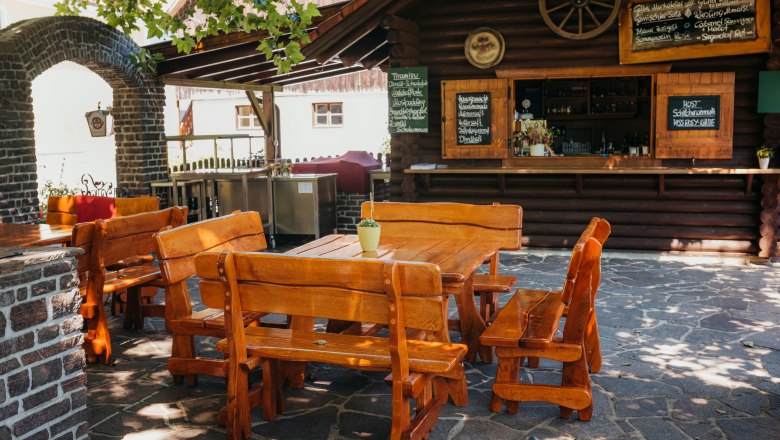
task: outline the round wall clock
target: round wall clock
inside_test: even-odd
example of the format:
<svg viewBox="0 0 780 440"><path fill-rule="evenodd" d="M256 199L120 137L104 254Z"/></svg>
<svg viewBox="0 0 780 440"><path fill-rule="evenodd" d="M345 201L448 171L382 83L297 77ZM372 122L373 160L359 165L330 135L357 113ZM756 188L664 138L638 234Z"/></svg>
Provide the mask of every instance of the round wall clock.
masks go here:
<svg viewBox="0 0 780 440"><path fill-rule="evenodd" d="M485 69L492 67L500 63L503 57L505 49L505 43L501 34L490 28L484 27L475 30L468 35L465 42L464 47L465 56L469 63L478 68Z"/></svg>

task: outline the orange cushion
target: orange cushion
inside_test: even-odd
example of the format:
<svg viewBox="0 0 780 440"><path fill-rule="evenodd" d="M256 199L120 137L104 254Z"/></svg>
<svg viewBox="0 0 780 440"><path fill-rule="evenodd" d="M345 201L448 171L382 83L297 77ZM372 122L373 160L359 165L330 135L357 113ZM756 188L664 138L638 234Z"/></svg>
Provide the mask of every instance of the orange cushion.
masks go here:
<svg viewBox="0 0 780 440"><path fill-rule="evenodd" d="M89 222L98 219L108 219L114 217L115 213L115 200L113 197L91 196L80 195L76 197L76 206L77 222Z"/></svg>

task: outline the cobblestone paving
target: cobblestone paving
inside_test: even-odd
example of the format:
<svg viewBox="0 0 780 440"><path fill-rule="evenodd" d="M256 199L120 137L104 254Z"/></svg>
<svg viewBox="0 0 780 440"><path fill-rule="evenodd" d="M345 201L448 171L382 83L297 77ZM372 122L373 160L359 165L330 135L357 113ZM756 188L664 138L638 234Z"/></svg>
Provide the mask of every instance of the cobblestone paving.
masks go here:
<svg viewBox="0 0 780 440"><path fill-rule="evenodd" d="M671 261L661 256L607 253L603 261L604 274L596 305L605 363L600 373L591 375L595 409L591 422L561 420L556 406L542 403L523 403L517 415L489 412L488 405L496 365L466 364L469 386L468 407L445 406L431 439L563 439L780 439L780 265L736 265L687 259ZM226 399L223 380L202 378L197 387L173 385L165 367L171 341L160 320L147 320L145 332L123 331L117 317L112 320L116 365L87 367L91 434L94 439L122 438L145 439L224 438L224 430L216 425L216 413ZM273 423L264 422L257 410L253 412L253 439L384 439L389 435L390 389L382 381L384 374L358 372L324 365L313 365L304 390L285 388L286 412ZM569 257L555 252L525 251L502 256L503 271L517 273L522 287L560 289ZM552 383L558 380L556 364L543 362L539 369L521 371L523 380ZM212 340L203 340L200 351L215 356Z"/></svg>

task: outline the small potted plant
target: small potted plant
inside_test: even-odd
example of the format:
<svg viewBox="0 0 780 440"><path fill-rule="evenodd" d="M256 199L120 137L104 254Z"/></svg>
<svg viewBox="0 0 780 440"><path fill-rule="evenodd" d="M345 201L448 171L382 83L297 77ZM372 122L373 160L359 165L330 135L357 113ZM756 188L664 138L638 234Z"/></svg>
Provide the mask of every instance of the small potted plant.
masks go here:
<svg viewBox="0 0 780 440"><path fill-rule="evenodd" d="M770 159L774 156L774 148L766 146L762 146L757 149L756 153L759 163L759 169L768 169Z"/></svg>
<svg viewBox="0 0 780 440"><path fill-rule="evenodd" d="M292 163L285 159L281 159L271 163L270 166L273 176L278 177L289 177L292 169Z"/></svg>
<svg viewBox="0 0 780 440"><path fill-rule="evenodd" d="M379 244L381 228L380 224L373 219L374 206L373 191L370 195L370 214L369 218L362 219L357 225L358 236L361 247L364 252L375 252Z"/></svg>
<svg viewBox="0 0 780 440"><path fill-rule="evenodd" d="M523 125L523 129L515 135L515 139L528 144L530 148L530 156L544 156L545 151L547 150L557 134L557 130L553 128L548 129L542 122L532 122Z"/></svg>

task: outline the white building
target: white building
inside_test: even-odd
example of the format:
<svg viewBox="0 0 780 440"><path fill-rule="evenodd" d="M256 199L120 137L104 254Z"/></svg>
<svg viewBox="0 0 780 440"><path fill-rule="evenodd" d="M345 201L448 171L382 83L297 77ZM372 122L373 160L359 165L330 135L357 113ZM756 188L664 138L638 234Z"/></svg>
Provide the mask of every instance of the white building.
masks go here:
<svg viewBox="0 0 780 440"><path fill-rule="evenodd" d="M288 87L275 95L279 125L279 156L288 159L334 156L353 150L367 151L373 154L382 151L389 137L387 129L387 108L386 75L378 70L370 72L362 72ZM177 126L180 119L191 117L191 135L226 135L245 134L262 137L263 131L244 92L238 91L178 87L168 90L168 105L166 111L166 127L169 133ZM213 156L213 141L194 141L187 151L188 162ZM234 145L236 158L245 158L250 150L247 141L236 139ZM172 165L181 160L179 143L171 141L169 157ZM229 142L221 139L218 143L220 157L229 157ZM252 139L253 153L264 145L263 139Z"/></svg>

